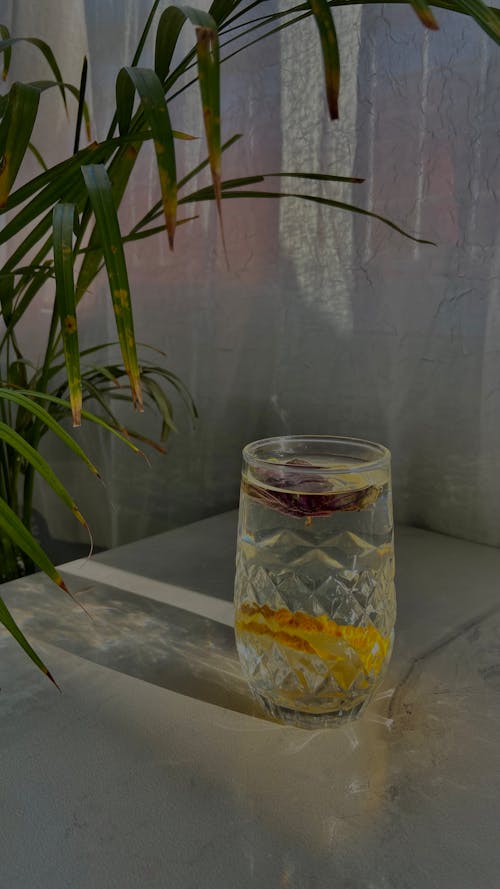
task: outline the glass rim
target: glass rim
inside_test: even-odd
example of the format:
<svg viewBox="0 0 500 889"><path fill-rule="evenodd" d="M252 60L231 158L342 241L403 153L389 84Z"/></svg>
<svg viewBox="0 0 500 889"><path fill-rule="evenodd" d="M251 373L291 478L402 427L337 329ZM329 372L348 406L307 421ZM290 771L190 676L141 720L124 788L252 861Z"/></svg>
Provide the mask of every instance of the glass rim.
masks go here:
<svg viewBox="0 0 500 889"><path fill-rule="evenodd" d="M280 442L318 442L343 444L347 446L352 444L371 448L376 456L372 459L361 460L359 464L351 467L335 468L315 465L307 466L307 471L324 475L326 473L334 475L340 472L344 475L370 471L390 465L391 453L387 447L379 443L355 437L315 434L289 434L278 436L272 436L255 440L246 444L242 450L243 458L249 463L263 467L278 467L298 470L300 466L285 462L281 463L275 459L264 458L257 456L254 452L254 448Z"/></svg>

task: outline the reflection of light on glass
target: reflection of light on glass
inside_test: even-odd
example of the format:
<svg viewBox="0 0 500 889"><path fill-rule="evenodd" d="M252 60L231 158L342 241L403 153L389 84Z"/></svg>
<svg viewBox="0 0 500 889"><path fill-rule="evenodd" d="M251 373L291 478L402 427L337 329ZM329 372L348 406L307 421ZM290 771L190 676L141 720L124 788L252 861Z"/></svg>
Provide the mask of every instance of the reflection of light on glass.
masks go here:
<svg viewBox="0 0 500 889"><path fill-rule="evenodd" d="M352 157L356 134L356 76L359 47L360 9L335 10L339 42L343 50L343 74L339 122L332 122L327 115L321 54L318 50L319 40L313 23L304 24L298 29L287 30L281 42L281 117L282 139L281 168L286 171L316 170L338 175L350 175L352 171ZM352 330L352 280L351 269L354 263L353 216L343 211L290 199L280 202L280 244L291 265L304 300L311 303L324 315L335 330L347 334ZM319 185L307 182L307 191L349 202L353 199L351 186L336 184ZM304 41L304 31L309 26L310 42ZM283 190L289 188L290 181L283 180ZM296 181L292 190L298 190Z"/></svg>

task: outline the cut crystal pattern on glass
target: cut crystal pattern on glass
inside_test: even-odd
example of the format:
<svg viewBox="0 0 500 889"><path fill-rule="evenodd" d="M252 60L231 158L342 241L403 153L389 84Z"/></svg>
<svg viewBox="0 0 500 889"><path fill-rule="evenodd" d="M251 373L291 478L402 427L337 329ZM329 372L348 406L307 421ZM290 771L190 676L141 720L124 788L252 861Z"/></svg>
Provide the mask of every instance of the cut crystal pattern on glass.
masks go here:
<svg viewBox="0 0 500 889"><path fill-rule="evenodd" d="M314 491L305 496L302 486L299 504L307 503L311 515L296 514L301 510L284 510L283 505L294 504L294 491L269 497L265 485L258 497L253 494L255 485L242 484L240 507L240 534L237 556L235 596L235 622L237 646L243 669L252 691L272 715L299 725L320 725L357 716L381 680L392 652L395 606L391 503L387 467L385 483L381 484L380 469L374 484L367 473L363 489L377 488L377 498L343 496L347 503L357 508L323 514L325 483L321 484L322 509L314 510Z"/></svg>

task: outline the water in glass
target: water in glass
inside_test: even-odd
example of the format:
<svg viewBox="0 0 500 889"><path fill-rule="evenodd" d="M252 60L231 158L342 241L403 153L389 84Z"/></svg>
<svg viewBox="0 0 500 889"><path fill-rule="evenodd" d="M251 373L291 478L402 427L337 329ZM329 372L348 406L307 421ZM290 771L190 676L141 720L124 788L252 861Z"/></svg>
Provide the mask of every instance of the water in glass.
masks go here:
<svg viewBox="0 0 500 889"><path fill-rule="evenodd" d="M393 541L390 479L387 465L364 471L358 460L343 456L325 461L324 453L316 459L310 450L306 458L280 459L279 464L257 469L247 462L242 475L235 597L236 641L241 664L253 692L270 714L281 720L308 727L326 725L358 716L380 681L391 654L395 616Z"/></svg>

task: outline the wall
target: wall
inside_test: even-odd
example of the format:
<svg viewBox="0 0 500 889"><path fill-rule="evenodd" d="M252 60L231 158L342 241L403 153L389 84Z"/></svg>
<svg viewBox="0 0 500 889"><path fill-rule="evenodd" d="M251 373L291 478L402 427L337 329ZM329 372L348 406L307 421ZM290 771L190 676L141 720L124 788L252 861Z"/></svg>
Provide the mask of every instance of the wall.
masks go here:
<svg viewBox="0 0 500 889"><path fill-rule="evenodd" d="M107 485L104 494L58 454L59 465L89 517L99 545L114 545L237 505L240 447L250 439L293 431L350 434L384 442L393 452L397 520L496 545L500 542L500 384L498 279L500 270L498 141L500 50L469 20L438 9L439 33L424 32L410 7L387 6L336 10L343 65L341 119L336 125L327 120L316 31L306 22L240 54L223 66L224 137L243 131L245 137L225 156L225 176L306 169L367 177L364 186L322 185L317 192L375 210L412 232L435 241L437 246L417 245L376 221L297 200L225 202L225 223L229 268L225 264L213 206L203 203L193 208L200 218L178 230L175 255L169 254L162 236L128 249L138 339L166 352L168 365L189 385L201 415L194 429L176 401L179 434L171 437L166 458L152 455L150 467L87 429L80 434L101 467ZM50 33L63 56L68 79L78 80L81 53L88 48L92 60L90 94L98 135L103 134L116 68L128 61L149 2L74 2L61 18L58 4L18 1L10 7L14 30ZM114 337L104 284L95 287L80 318L86 343ZM146 153L122 220L124 228L157 196L154 166ZM172 103L173 126L202 134L198 96ZM51 531L60 538L78 536L48 501ZM205 156L202 141L179 147L179 166ZM158 423L150 417L128 419L147 434L156 434ZM57 148L49 118L45 138L49 152ZM35 352L40 329L35 318L30 336ZM286 179L280 188L298 191L297 181Z"/></svg>

